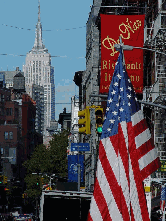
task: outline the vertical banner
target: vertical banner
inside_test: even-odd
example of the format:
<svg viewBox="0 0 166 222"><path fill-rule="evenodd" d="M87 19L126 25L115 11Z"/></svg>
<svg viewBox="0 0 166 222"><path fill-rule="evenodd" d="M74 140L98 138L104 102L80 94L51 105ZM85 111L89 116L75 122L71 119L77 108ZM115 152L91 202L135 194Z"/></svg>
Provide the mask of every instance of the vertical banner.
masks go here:
<svg viewBox="0 0 166 222"><path fill-rule="evenodd" d="M68 155L68 182L78 182L78 155ZM79 155L79 160L81 175L81 182L84 182L84 155Z"/></svg>
<svg viewBox="0 0 166 222"><path fill-rule="evenodd" d="M144 25L145 15L107 15L101 14L101 65L100 88L100 93L108 93L110 84L112 78L119 52L114 49L114 44L119 44L119 36L123 37L122 38L122 42L127 45L138 47L143 47L144 41ZM130 78L136 93L142 93L143 89L143 49L134 49L131 51L124 51L126 70Z"/></svg>

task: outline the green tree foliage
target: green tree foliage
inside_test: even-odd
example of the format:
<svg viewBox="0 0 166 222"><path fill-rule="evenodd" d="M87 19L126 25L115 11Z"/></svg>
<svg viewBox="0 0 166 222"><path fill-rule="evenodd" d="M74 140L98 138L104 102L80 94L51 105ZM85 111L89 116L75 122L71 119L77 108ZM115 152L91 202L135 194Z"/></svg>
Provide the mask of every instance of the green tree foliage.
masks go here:
<svg viewBox="0 0 166 222"><path fill-rule="evenodd" d="M38 145L35 149L29 161L28 159L24 164L24 165L27 169L27 173L29 174L34 173L46 173L50 167L50 163L49 158L50 158L49 149L46 149L46 146L42 144L40 145Z"/></svg>
<svg viewBox="0 0 166 222"><path fill-rule="evenodd" d="M62 131L64 132L58 134L54 134L53 138L50 142L50 156L52 167L51 172L54 173L59 176L63 177L67 176L67 156L68 138L68 134L70 134L66 131Z"/></svg>
<svg viewBox="0 0 166 222"><path fill-rule="evenodd" d="M46 146L42 144L37 146L34 151L30 159L24 162L24 166L25 166L27 170L27 174L26 175L25 180L27 187L26 193L27 193L29 198L30 197L35 198L40 196L42 188L42 179L40 178L44 177L44 183L47 184L49 183L49 178L53 173L57 176L63 177L67 176L67 157L68 137L69 133L67 131L63 131L63 132L56 134L54 134L52 139L48 148L46 148Z"/></svg>

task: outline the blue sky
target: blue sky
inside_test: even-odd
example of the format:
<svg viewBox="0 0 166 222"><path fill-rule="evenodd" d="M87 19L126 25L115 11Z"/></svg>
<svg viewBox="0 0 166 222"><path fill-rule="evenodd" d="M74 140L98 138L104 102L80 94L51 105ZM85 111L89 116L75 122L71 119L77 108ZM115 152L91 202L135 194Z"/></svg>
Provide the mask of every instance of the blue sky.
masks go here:
<svg viewBox="0 0 166 222"><path fill-rule="evenodd" d="M85 58L86 50L86 23L89 17L90 7L93 3L93 0L44 0L40 0L41 10L41 19L43 31L43 42L51 55L54 56L63 56L61 57L52 57L52 66L54 66L55 71L56 103L71 103L71 96L78 95L78 87L74 85L73 78L76 71L87 69L86 68L86 62ZM0 6L1 10L0 17L0 54L9 54L7 55L0 55L0 70L6 71L8 66L8 71L15 70L17 66L22 70L22 67L25 62L25 56L16 56L19 55L24 55L32 49L35 39L35 31L38 15L38 0L0 0ZM67 107L67 112L71 111L71 104L64 104L60 105L56 104L56 120L58 120L60 112L63 112L63 108ZM45 30L52 30L50 31L44 31Z"/></svg>

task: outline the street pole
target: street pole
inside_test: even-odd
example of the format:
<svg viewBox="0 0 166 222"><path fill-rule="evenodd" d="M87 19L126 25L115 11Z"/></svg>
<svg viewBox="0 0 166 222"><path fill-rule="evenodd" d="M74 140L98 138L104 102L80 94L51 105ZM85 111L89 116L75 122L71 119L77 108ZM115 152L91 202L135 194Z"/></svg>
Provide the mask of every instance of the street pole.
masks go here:
<svg viewBox="0 0 166 222"><path fill-rule="evenodd" d="M92 156L91 167L91 178L90 182L91 180L91 185L94 185L95 173L96 156L96 134L95 123L96 125L95 118L95 108L90 108L90 112L91 128L91 152Z"/></svg>
<svg viewBox="0 0 166 222"><path fill-rule="evenodd" d="M36 198L36 220L37 218L37 196Z"/></svg>
<svg viewBox="0 0 166 222"><path fill-rule="evenodd" d="M78 192L80 192L80 170L79 157L79 144L78 147L78 162L77 166L78 172Z"/></svg>
<svg viewBox="0 0 166 222"><path fill-rule="evenodd" d="M79 198L80 200L80 222L81 220L81 197Z"/></svg>
<svg viewBox="0 0 166 222"><path fill-rule="evenodd" d="M51 177L50 175L50 180L49 185L50 183L50 189L51 187Z"/></svg>

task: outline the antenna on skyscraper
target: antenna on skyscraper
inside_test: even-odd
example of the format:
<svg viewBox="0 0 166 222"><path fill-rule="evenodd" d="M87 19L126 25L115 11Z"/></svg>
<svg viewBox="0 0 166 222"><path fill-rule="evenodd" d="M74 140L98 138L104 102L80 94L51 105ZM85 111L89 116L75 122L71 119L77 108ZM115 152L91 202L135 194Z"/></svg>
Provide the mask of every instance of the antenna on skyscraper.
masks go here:
<svg viewBox="0 0 166 222"><path fill-rule="evenodd" d="M40 0L38 0L38 22L40 22Z"/></svg>

